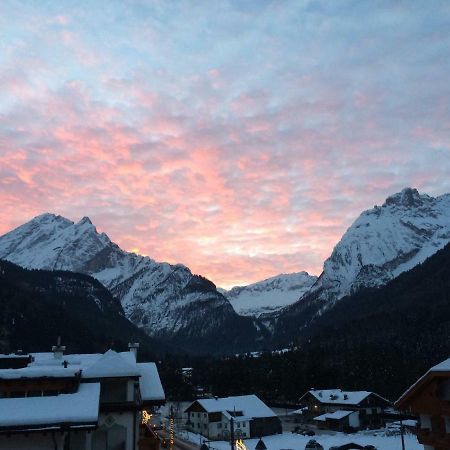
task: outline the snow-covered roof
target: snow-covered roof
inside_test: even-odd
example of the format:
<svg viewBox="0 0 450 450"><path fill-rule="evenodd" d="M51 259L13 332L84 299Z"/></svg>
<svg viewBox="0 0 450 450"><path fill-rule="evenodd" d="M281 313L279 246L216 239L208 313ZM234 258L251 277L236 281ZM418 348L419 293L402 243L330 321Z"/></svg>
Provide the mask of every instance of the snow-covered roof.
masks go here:
<svg viewBox="0 0 450 450"><path fill-rule="evenodd" d="M304 414L304 412L308 410L308 407L302 407L302 408L295 410L289 413L289 414L294 415L300 415Z"/></svg>
<svg viewBox="0 0 450 450"><path fill-rule="evenodd" d="M134 353L129 351L119 353L109 349L105 354L75 354L65 355L57 360L52 352L33 354L33 361L29 363L27 367L15 369L0 369L0 379L44 378L61 378L81 376L81 380L86 379L95 379L121 377L134 377L139 378L142 400L147 401L165 401L165 396L156 365L152 363L137 363ZM67 362L67 368L63 367L63 362Z"/></svg>
<svg viewBox="0 0 450 450"><path fill-rule="evenodd" d="M348 416L353 413L358 413L355 411L351 411L340 410L330 413L326 413L321 415L314 418L314 420L319 421L325 421L329 419L334 420L339 420L343 418Z"/></svg>
<svg viewBox="0 0 450 450"><path fill-rule="evenodd" d="M100 383L85 383L80 385L77 392L69 394L62 394L55 396L32 397L20 398L0 398L0 428L4 428L32 426L34 428L50 425L66 424L83 425L96 424L98 420L100 388Z"/></svg>
<svg viewBox="0 0 450 450"><path fill-rule="evenodd" d="M370 395L374 393L366 391L343 391L340 389L316 390L314 389L307 391L312 395L321 403L330 404L338 404L357 405L359 404ZM373 394L378 396L377 394Z"/></svg>
<svg viewBox="0 0 450 450"><path fill-rule="evenodd" d="M429 371L432 372L446 372L450 371L450 358L432 367Z"/></svg>
<svg viewBox="0 0 450 450"><path fill-rule="evenodd" d="M0 359L25 359L29 358L29 355L27 354L18 354L13 353L9 354L0 354Z"/></svg>
<svg viewBox="0 0 450 450"><path fill-rule="evenodd" d="M80 374L80 369L72 367L65 368L61 366L57 367L46 367L32 366L30 367L26 367L15 369L0 369L0 379L11 379L34 378L72 378Z"/></svg>
<svg viewBox="0 0 450 450"><path fill-rule="evenodd" d="M141 375L137 367L136 361L134 365L120 354L110 349L95 362L82 372L82 378L96 378L119 377L128 377L133 376L140 377Z"/></svg>
<svg viewBox="0 0 450 450"><path fill-rule="evenodd" d="M141 376L139 380L141 394L142 400L146 401L155 400L165 400L165 396L164 391L162 386L157 368L155 363L138 363L137 366Z"/></svg>
<svg viewBox="0 0 450 450"><path fill-rule="evenodd" d="M403 393L399 399L395 402L395 406L400 406L400 403L407 397L421 384L422 384L429 375L435 373L441 373L450 372L450 358L449 358L436 365L431 368L421 377Z"/></svg>
<svg viewBox="0 0 450 450"><path fill-rule="evenodd" d="M196 401L208 412L222 412L227 411L231 412L235 410L237 411L241 411L246 418L252 418L275 417L276 415L266 404L255 395L245 395L243 396L235 396L222 398L204 399L200 399ZM236 417L240 419L242 417Z"/></svg>

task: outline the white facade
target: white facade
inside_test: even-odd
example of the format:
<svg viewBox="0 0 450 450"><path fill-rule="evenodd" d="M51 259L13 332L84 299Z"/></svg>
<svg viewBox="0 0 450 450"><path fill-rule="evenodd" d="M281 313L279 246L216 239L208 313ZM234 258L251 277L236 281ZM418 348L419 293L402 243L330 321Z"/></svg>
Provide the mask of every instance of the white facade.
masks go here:
<svg viewBox="0 0 450 450"><path fill-rule="evenodd" d="M226 413L221 413L220 417L220 421L210 421L209 418L208 413L204 412L190 412L188 414L187 425L189 429L208 438L212 439L229 438L231 431L231 415ZM236 438L240 437L245 438L250 437L250 419L238 416L234 418L234 431Z"/></svg>

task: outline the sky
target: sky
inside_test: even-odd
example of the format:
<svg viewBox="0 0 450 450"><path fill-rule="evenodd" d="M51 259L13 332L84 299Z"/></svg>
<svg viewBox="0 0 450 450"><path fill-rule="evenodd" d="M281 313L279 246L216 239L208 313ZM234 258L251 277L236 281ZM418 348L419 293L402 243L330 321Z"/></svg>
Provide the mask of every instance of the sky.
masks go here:
<svg viewBox="0 0 450 450"><path fill-rule="evenodd" d="M78 222L84 215L124 249L147 255L158 261L184 264L223 287L254 282L277 274L303 271L318 275L336 243L359 214L409 185L433 196L450 191L450 1L420 0L314 0L215 0L207 1L133 0L0 1L0 235L42 213L51 212Z"/></svg>

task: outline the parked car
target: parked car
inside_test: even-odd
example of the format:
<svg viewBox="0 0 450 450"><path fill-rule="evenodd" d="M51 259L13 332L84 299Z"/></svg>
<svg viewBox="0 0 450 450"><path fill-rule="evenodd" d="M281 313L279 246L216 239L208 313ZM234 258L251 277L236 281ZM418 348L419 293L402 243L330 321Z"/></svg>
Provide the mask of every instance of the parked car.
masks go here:
<svg viewBox="0 0 450 450"><path fill-rule="evenodd" d="M324 450L324 447L315 440L313 439L308 442L305 447L305 450Z"/></svg>
<svg viewBox="0 0 450 450"><path fill-rule="evenodd" d="M305 430L301 432L302 435L307 436L314 436L316 433L312 430Z"/></svg>

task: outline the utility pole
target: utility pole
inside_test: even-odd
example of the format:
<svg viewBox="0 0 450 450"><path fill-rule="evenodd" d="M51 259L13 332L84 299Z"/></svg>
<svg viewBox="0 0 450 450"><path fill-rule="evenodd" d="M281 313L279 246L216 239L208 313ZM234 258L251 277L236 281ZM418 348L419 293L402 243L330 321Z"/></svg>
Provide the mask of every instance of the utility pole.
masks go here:
<svg viewBox="0 0 450 450"><path fill-rule="evenodd" d="M170 407L169 426L169 432L170 446L170 450L173 450L174 446L174 415L173 406Z"/></svg>
<svg viewBox="0 0 450 450"><path fill-rule="evenodd" d="M231 450L235 450L235 445L234 428L234 417L232 416L230 420L230 436Z"/></svg>
<svg viewBox="0 0 450 450"><path fill-rule="evenodd" d="M402 413L400 413L400 430L401 434L402 450L405 450L404 433L404 431Z"/></svg>

